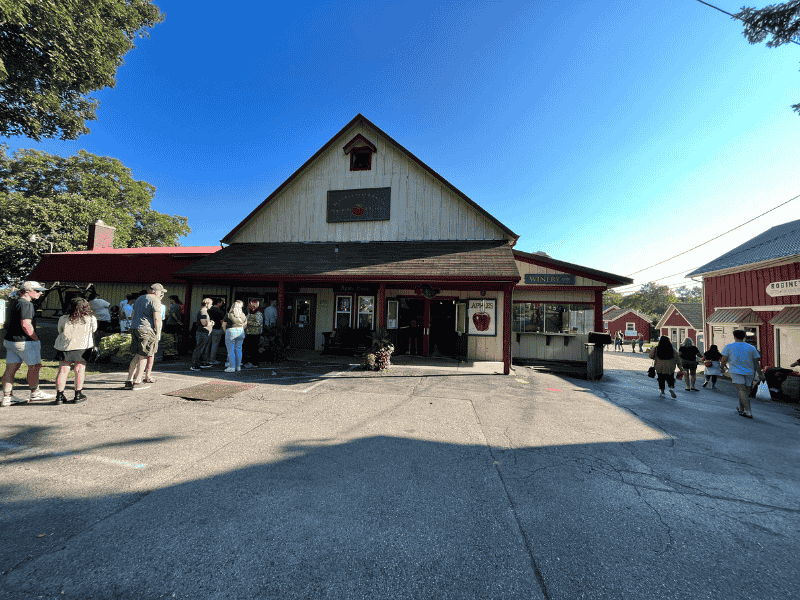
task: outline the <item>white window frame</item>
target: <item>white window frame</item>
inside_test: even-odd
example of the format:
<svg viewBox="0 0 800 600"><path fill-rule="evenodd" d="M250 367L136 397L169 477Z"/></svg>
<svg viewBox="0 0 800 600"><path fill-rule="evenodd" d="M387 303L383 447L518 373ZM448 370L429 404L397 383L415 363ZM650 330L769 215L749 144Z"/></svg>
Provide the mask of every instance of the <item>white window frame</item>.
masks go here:
<svg viewBox="0 0 800 600"><path fill-rule="evenodd" d="M348 322L348 327L352 327L352 310L353 296L348 294L335 295L334 306L334 329L338 328L339 315L342 314L342 315L347 314ZM338 311L339 304L338 300L341 298L347 298L350 302L350 310L344 311Z"/></svg>
<svg viewBox="0 0 800 600"><path fill-rule="evenodd" d="M370 327L368 328L371 332L375 330L375 301L376 299L374 295L357 295L356 314L357 319L356 324L360 330L361 315L370 315ZM361 311L361 298L370 298L372 299L370 311Z"/></svg>

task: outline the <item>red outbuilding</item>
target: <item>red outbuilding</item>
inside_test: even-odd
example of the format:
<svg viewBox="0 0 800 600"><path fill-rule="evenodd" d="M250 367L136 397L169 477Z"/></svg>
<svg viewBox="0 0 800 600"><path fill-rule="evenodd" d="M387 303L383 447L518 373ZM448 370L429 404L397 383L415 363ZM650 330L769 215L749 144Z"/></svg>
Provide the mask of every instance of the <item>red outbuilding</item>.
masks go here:
<svg viewBox="0 0 800 600"><path fill-rule="evenodd" d="M603 318L604 330L612 336L616 335L617 331L622 331L625 336L626 340L636 339L639 334L643 335L645 341L650 341L650 330L652 319L647 315L635 309L613 309L604 313Z"/></svg>
<svg viewBox="0 0 800 600"><path fill-rule="evenodd" d="M662 335L668 337L675 346L681 345L687 337L692 339L696 345L700 346L704 339L702 325L703 321L702 304L698 303L675 303L670 305L656 326L656 330Z"/></svg>

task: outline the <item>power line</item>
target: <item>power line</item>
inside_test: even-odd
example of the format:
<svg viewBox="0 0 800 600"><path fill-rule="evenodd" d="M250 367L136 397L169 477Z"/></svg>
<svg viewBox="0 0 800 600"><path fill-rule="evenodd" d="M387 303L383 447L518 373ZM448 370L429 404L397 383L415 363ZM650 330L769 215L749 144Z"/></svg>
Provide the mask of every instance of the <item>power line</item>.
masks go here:
<svg viewBox="0 0 800 600"><path fill-rule="evenodd" d="M731 232L736 230L769 213L787 204L800 197L800 194L759 215L743 223L696 246L667 259L664 260L653 265L630 274L626 275L626 278L650 269L674 259L709 243Z"/></svg>
<svg viewBox="0 0 800 600"><path fill-rule="evenodd" d="M706 2L702 0L698 0L698 2L715 9L731 17L767 33L776 36L775 32L771 31L768 29L752 24L745 20L718 7ZM792 38L788 42L794 43L800 46L800 42Z"/></svg>

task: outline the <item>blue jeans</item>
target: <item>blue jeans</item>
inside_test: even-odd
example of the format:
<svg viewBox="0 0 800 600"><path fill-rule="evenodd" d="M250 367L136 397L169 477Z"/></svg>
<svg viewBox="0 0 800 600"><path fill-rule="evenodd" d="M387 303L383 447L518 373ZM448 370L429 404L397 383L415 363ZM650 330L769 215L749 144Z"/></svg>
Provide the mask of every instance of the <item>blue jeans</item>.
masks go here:
<svg viewBox="0 0 800 600"><path fill-rule="evenodd" d="M228 354L228 362L227 366L239 370L241 369L242 361L242 347L245 336L244 330L242 327L228 328L225 333L225 341Z"/></svg>

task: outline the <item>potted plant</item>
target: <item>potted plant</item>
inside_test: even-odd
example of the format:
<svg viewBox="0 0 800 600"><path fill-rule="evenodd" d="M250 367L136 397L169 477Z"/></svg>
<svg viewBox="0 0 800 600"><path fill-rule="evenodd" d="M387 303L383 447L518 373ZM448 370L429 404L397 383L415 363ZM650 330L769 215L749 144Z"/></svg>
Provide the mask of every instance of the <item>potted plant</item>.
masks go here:
<svg viewBox="0 0 800 600"><path fill-rule="evenodd" d="M386 328L382 328L371 333L372 341L370 350L363 356L362 365L365 370L375 370L379 371L387 368L391 365L390 361L394 348Z"/></svg>

